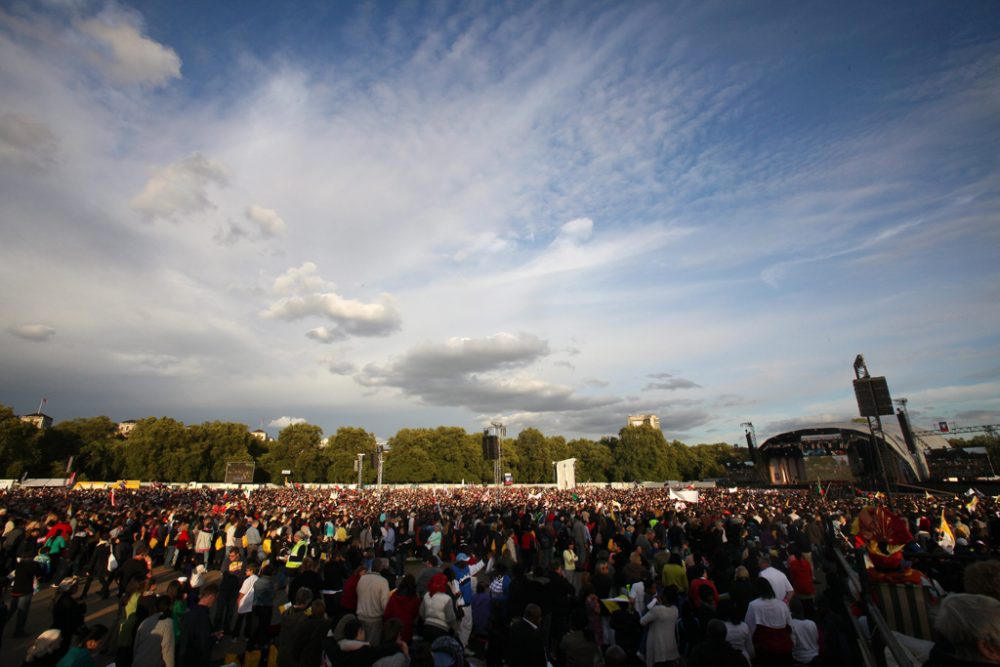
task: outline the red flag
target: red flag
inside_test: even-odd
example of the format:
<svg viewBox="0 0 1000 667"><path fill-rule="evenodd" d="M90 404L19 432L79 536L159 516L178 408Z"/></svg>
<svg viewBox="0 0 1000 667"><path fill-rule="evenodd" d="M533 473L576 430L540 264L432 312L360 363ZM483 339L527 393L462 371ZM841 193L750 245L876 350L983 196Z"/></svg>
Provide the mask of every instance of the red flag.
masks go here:
<svg viewBox="0 0 1000 667"><path fill-rule="evenodd" d="M116 506L115 492L115 489L113 488L112 487L110 494L110 502L113 508L114 507Z"/></svg>

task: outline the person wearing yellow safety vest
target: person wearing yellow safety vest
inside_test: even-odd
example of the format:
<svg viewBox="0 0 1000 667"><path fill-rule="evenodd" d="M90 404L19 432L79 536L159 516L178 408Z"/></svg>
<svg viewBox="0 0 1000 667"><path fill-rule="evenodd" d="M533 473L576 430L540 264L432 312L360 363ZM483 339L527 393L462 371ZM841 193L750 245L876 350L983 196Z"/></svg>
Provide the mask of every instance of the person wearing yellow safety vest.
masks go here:
<svg viewBox="0 0 1000 667"><path fill-rule="evenodd" d="M308 546L308 541L303 532L297 531L293 537L295 543L289 553L285 564L285 568L289 577L289 585L298 573L307 554Z"/></svg>

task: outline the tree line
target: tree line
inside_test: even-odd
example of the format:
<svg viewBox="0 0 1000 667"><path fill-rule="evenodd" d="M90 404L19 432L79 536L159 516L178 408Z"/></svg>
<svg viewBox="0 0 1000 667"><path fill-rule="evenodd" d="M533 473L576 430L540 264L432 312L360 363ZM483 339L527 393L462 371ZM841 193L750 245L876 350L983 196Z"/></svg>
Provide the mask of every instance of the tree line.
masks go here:
<svg viewBox="0 0 1000 667"><path fill-rule="evenodd" d="M227 462L255 462L257 482L282 482L282 470L291 470L291 482L356 483L356 454L365 453L362 477L367 484L375 481L376 436L360 427L341 427L326 439L320 426L304 423L290 425L281 430L276 440L262 441L252 435L245 424L217 421L188 425L168 417L151 417L137 421L126 439L118 435L116 423L104 416L66 420L44 430L22 421L6 406L0 406L0 477L64 477L70 456L79 480L134 479L169 482L223 482ZM547 436L535 428L524 429L515 437L501 440L503 471L511 473L516 483L547 483L555 481L554 461L575 457L577 482L692 480L724 476L726 463L748 460L748 450L721 443L690 446L676 440L668 442L661 431L648 426L622 428L618 435L594 440ZM383 479L384 483L493 482L493 462L482 459L481 434L458 427L404 428L389 439L384 458Z"/></svg>

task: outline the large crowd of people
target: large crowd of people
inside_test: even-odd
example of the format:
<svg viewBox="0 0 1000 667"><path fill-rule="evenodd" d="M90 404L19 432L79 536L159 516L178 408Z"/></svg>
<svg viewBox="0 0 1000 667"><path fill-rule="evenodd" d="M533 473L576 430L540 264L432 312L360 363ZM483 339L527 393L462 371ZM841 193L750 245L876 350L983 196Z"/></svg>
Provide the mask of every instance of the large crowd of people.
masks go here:
<svg viewBox="0 0 1000 667"><path fill-rule="evenodd" d="M11 489L0 493L0 564L4 569L0 635L23 637L30 613L52 618L24 655L12 656L0 645L3 664L90 666L112 654L116 666L211 666L217 641L239 639L245 665L275 653L279 667L459 665L473 658L489 666L701 665L843 665L856 659L845 586L831 556L835 548L850 554L859 545L851 526L864 508L887 499L849 490L833 495L804 490L704 489L686 501L666 488L461 488L208 490L152 486L134 490ZM1000 663L1000 509L993 498L896 494L892 510L905 521L912 539L900 548L940 601L934 625L941 632L928 665L959 665ZM86 605L116 598L118 615L108 626L86 623ZM54 590L52 605L37 610L32 598L45 587ZM158 587L153 574L166 570L172 575ZM972 631L961 620L976 618Z"/></svg>

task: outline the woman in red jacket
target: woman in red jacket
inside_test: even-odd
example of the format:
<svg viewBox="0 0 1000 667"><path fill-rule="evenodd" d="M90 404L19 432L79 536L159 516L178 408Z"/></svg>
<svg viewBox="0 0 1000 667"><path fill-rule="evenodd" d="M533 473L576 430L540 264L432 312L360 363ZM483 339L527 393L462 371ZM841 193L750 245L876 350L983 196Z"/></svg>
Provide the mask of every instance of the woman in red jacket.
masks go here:
<svg viewBox="0 0 1000 667"><path fill-rule="evenodd" d="M394 617L402 623L402 629L400 633L400 638L407 643L412 642L414 624L418 614L421 600L416 594L416 584L413 576L408 574L401 578L398 588L390 595L383 616L385 622Z"/></svg>
<svg viewBox="0 0 1000 667"><path fill-rule="evenodd" d="M813 569L811 564L803 555L798 545L791 545L788 563L788 577L795 591L795 597L801 601L807 617L812 617L814 608L813 603L815 592L815 587L813 579Z"/></svg>

